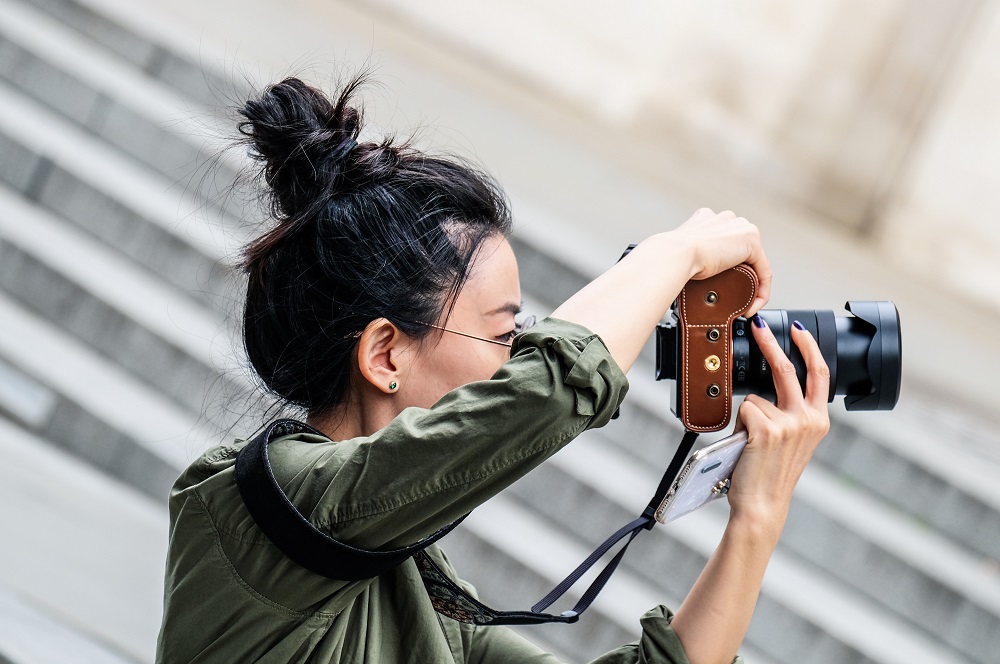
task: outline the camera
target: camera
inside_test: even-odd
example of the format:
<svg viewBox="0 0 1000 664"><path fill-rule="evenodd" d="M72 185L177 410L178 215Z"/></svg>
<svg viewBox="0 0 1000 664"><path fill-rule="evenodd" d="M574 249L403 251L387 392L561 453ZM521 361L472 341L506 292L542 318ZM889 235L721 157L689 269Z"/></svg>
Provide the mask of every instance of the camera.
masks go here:
<svg viewBox="0 0 1000 664"><path fill-rule="evenodd" d="M656 329L656 380L674 379L673 411L690 431L717 431L731 422L733 395L751 393L774 399L775 393L771 369L757 345L744 314L755 296L757 284L755 273L744 264L706 280L689 282L672 308L667 321ZM761 310L760 314L795 367L800 384L805 390L806 364L789 334L794 321L799 321L815 338L831 373L829 401L843 394L846 410L892 410L898 401L901 384L901 334L898 310L891 301L848 301L845 306L850 316L837 316L832 310Z"/></svg>

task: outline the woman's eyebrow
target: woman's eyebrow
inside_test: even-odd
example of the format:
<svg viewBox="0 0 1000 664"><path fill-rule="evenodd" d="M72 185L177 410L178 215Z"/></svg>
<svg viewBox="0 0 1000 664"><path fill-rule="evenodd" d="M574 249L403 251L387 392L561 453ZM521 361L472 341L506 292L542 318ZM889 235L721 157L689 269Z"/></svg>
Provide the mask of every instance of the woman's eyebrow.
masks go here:
<svg viewBox="0 0 1000 664"><path fill-rule="evenodd" d="M520 303L508 302L493 310L489 311L486 315L491 316L503 313L509 313L513 315L516 315L520 313L522 309L522 304Z"/></svg>

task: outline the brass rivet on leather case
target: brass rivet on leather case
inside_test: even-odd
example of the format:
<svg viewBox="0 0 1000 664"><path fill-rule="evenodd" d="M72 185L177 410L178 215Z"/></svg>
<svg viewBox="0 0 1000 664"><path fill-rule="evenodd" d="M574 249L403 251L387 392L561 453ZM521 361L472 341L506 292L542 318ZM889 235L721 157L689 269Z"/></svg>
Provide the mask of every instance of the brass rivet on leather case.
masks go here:
<svg viewBox="0 0 1000 664"><path fill-rule="evenodd" d="M721 388L716 384L711 384L707 389L707 393L710 397L714 398L718 397L721 393Z"/></svg>
<svg viewBox="0 0 1000 664"><path fill-rule="evenodd" d="M718 328L713 328L708 331L706 336L709 340L714 342L719 340L721 334Z"/></svg>
<svg viewBox="0 0 1000 664"><path fill-rule="evenodd" d="M715 304L718 300L718 294L714 291L709 291L706 295L705 299L708 304Z"/></svg>
<svg viewBox="0 0 1000 664"><path fill-rule="evenodd" d="M719 357L715 355L711 355L705 359L705 366L707 370L713 372L718 370L721 366L721 361Z"/></svg>

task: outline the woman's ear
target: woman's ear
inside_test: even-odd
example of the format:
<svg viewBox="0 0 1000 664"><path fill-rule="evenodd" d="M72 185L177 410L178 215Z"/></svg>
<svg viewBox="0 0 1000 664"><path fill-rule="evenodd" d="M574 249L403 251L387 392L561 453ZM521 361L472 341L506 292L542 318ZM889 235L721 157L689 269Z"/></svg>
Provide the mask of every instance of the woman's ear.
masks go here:
<svg viewBox="0 0 1000 664"><path fill-rule="evenodd" d="M357 360L361 375L373 386L382 392L389 394L396 392L399 388L400 376L405 374L405 367L400 365L406 362L406 353L401 352L404 346L413 341L391 322L383 317L370 322L362 333L357 345Z"/></svg>

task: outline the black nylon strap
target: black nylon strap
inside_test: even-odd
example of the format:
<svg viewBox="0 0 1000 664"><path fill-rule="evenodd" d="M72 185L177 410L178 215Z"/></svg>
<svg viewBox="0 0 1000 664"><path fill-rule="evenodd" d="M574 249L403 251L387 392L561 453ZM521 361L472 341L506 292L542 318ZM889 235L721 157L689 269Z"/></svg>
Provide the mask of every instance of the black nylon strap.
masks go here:
<svg viewBox="0 0 1000 664"><path fill-rule="evenodd" d="M560 598L602 557L617 543L628 536L627 541L617 554L611 559L571 611L562 614L582 614L590 605L613 574L631 543L642 530L650 530L655 524L654 513L666 495L697 439L698 433L686 430L683 438L659 483L656 492L642 515L620 529L606 540L546 596L532 607L533 612L544 610Z"/></svg>
<svg viewBox="0 0 1000 664"><path fill-rule="evenodd" d="M595 580L572 611L577 614L581 613L586 609L603 587L620 560L621 556L637 533L645 528L647 520L646 516L640 516L613 534L600 545L574 570L547 595L532 607L532 611L541 611L547 608L561 597L601 558L617 543L627 536L631 535L628 541L616 557L610 561L603 571Z"/></svg>
<svg viewBox="0 0 1000 664"><path fill-rule="evenodd" d="M651 519L647 529L651 529L653 525L653 517L660 504L663 500L687 459L698 437L698 433L686 429L683 437L667 469L662 477L654 495L643 514Z"/></svg>
<svg viewBox="0 0 1000 664"><path fill-rule="evenodd" d="M466 517L463 517L422 540L404 548L385 550L368 550L350 546L332 538L315 527L298 511L275 480L268 458L268 444L274 439L293 433L307 432L319 435L323 434L301 422L286 419L275 421L249 443L238 455L235 466L236 482L247 509L264 534L286 555L298 564L315 573L338 580L353 581L375 577L390 570L448 533Z"/></svg>

